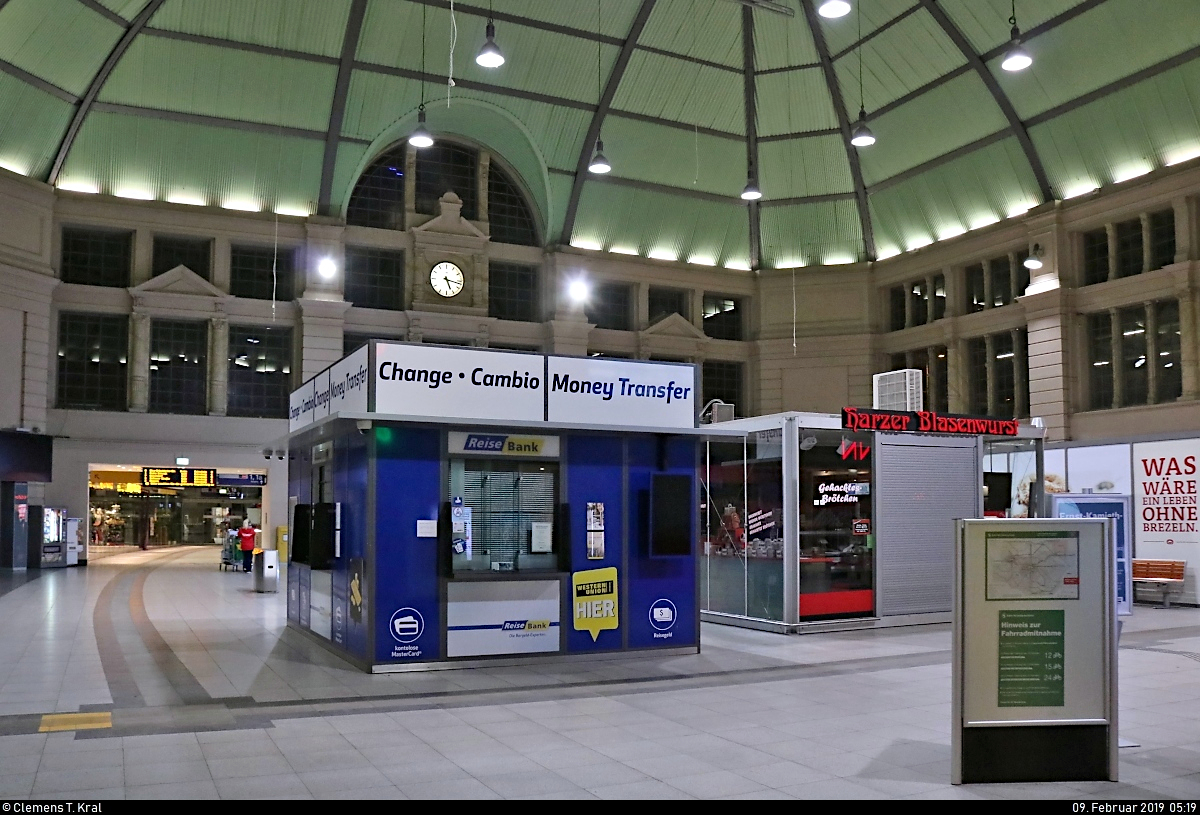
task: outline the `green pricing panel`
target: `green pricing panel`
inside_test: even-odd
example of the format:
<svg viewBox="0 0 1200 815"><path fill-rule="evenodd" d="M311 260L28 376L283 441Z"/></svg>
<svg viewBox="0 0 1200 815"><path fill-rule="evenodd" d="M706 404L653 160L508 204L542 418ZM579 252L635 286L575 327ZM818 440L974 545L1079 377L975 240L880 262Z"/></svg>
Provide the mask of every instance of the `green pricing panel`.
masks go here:
<svg viewBox="0 0 1200 815"><path fill-rule="evenodd" d="M998 707L1063 707L1064 703L1065 612L1061 610L1001 610L999 614Z"/></svg>

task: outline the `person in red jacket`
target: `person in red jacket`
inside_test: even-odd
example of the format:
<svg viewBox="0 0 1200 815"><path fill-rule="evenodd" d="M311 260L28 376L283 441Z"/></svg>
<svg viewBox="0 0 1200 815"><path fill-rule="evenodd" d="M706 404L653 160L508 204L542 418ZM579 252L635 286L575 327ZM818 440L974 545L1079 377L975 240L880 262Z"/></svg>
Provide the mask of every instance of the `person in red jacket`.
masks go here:
<svg viewBox="0 0 1200 815"><path fill-rule="evenodd" d="M243 560L243 572L251 572L253 552L255 547L256 535L256 531L249 519L245 519L241 527L238 531L239 547L241 551Z"/></svg>

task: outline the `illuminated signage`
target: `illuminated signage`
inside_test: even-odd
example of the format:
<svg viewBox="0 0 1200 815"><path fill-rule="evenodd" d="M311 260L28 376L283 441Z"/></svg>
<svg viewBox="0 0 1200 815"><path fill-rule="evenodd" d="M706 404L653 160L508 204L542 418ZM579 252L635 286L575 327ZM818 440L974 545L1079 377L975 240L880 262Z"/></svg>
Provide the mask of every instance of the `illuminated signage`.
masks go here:
<svg viewBox="0 0 1200 815"><path fill-rule="evenodd" d="M894 411L849 407L844 407L842 411L842 429L857 431L906 432L964 435L1018 436L1019 421L1015 419L1001 419L940 413L933 411Z"/></svg>
<svg viewBox="0 0 1200 815"><path fill-rule="evenodd" d="M217 477L215 469L204 469L169 467L143 467L142 472L142 486L167 487L213 487L217 485Z"/></svg>

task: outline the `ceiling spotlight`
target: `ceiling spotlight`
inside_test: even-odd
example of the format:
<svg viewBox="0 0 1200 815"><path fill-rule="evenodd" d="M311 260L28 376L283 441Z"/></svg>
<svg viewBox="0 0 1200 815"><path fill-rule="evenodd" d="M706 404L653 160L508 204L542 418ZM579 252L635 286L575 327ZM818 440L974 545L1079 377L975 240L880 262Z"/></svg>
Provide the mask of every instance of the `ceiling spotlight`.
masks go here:
<svg viewBox="0 0 1200 815"><path fill-rule="evenodd" d="M762 192L753 178L749 178L747 183L740 195L743 200L750 201L755 201L762 198Z"/></svg>
<svg viewBox="0 0 1200 815"><path fill-rule="evenodd" d="M590 289L587 282L581 279L576 279L571 282L568 287L568 294L571 300L577 303L582 303L586 301L590 293Z"/></svg>
<svg viewBox="0 0 1200 815"><path fill-rule="evenodd" d="M589 163L588 170L593 173L600 174L604 174L610 172L612 168L608 160L603 154L603 143L601 139L597 138L594 154Z"/></svg>
<svg viewBox="0 0 1200 815"><path fill-rule="evenodd" d="M486 39L476 58L476 63L485 68L496 68L504 65L505 59L495 42L495 26L490 18L486 26Z"/></svg>
<svg viewBox="0 0 1200 815"><path fill-rule="evenodd" d="M821 16L832 19L842 17L848 14L851 10L850 3L845 0L826 0L818 7L818 12Z"/></svg>
<svg viewBox="0 0 1200 815"><path fill-rule="evenodd" d="M876 142L876 138L866 123L865 112L865 108L860 107L860 112L858 120L852 131L851 144L857 147L863 147L872 145Z"/></svg>
<svg viewBox="0 0 1200 815"><path fill-rule="evenodd" d="M322 278L327 280L332 278L336 275L337 267L335 262L332 258L326 257L319 260L317 269L319 274Z"/></svg>
<svg viewBox="0 0 1200 815"><path fill-rule="evenodd" d="M1024 259L1023 266L1028 269L1033 270L1041 269L1044 265L1041 259L1043 253L1040 244L1035 244L1032 251L1029 256Z"/></svg>
<svg viewBox="0 0 1200 815"><path fill-rule="evenodd" d="M1002 60L1001 67L1007 72L1018 72L1031 66L1033 62L1032 57L1022 45L1020 31L1016 21L1015 8L1015 0L1012 0L1012 11L1009 21L1011 28L1010 32L1011 46Z"/></svg>
<svg viewBox="0 0 1200 815"><path fill-rule="evenodd" d="M433 138L425 126L426 121L426 117L423 103L419 107L417 128L409 136L408 143L412 146L419 149L432 146L434 142Z"/></svg>

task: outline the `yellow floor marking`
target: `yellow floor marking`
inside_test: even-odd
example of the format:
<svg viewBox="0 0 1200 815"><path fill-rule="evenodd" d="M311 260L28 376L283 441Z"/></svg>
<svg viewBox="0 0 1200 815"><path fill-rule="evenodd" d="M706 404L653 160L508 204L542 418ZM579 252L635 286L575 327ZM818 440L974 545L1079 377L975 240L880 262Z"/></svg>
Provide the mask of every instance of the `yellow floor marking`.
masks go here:
<svg viewBox="0 0 1200 815"><path fill-rule="evenodd" d="M112 728L112 712L98 712L96 713L81 713L47 714L42 716L39 732L50 732Z"/></svg>

